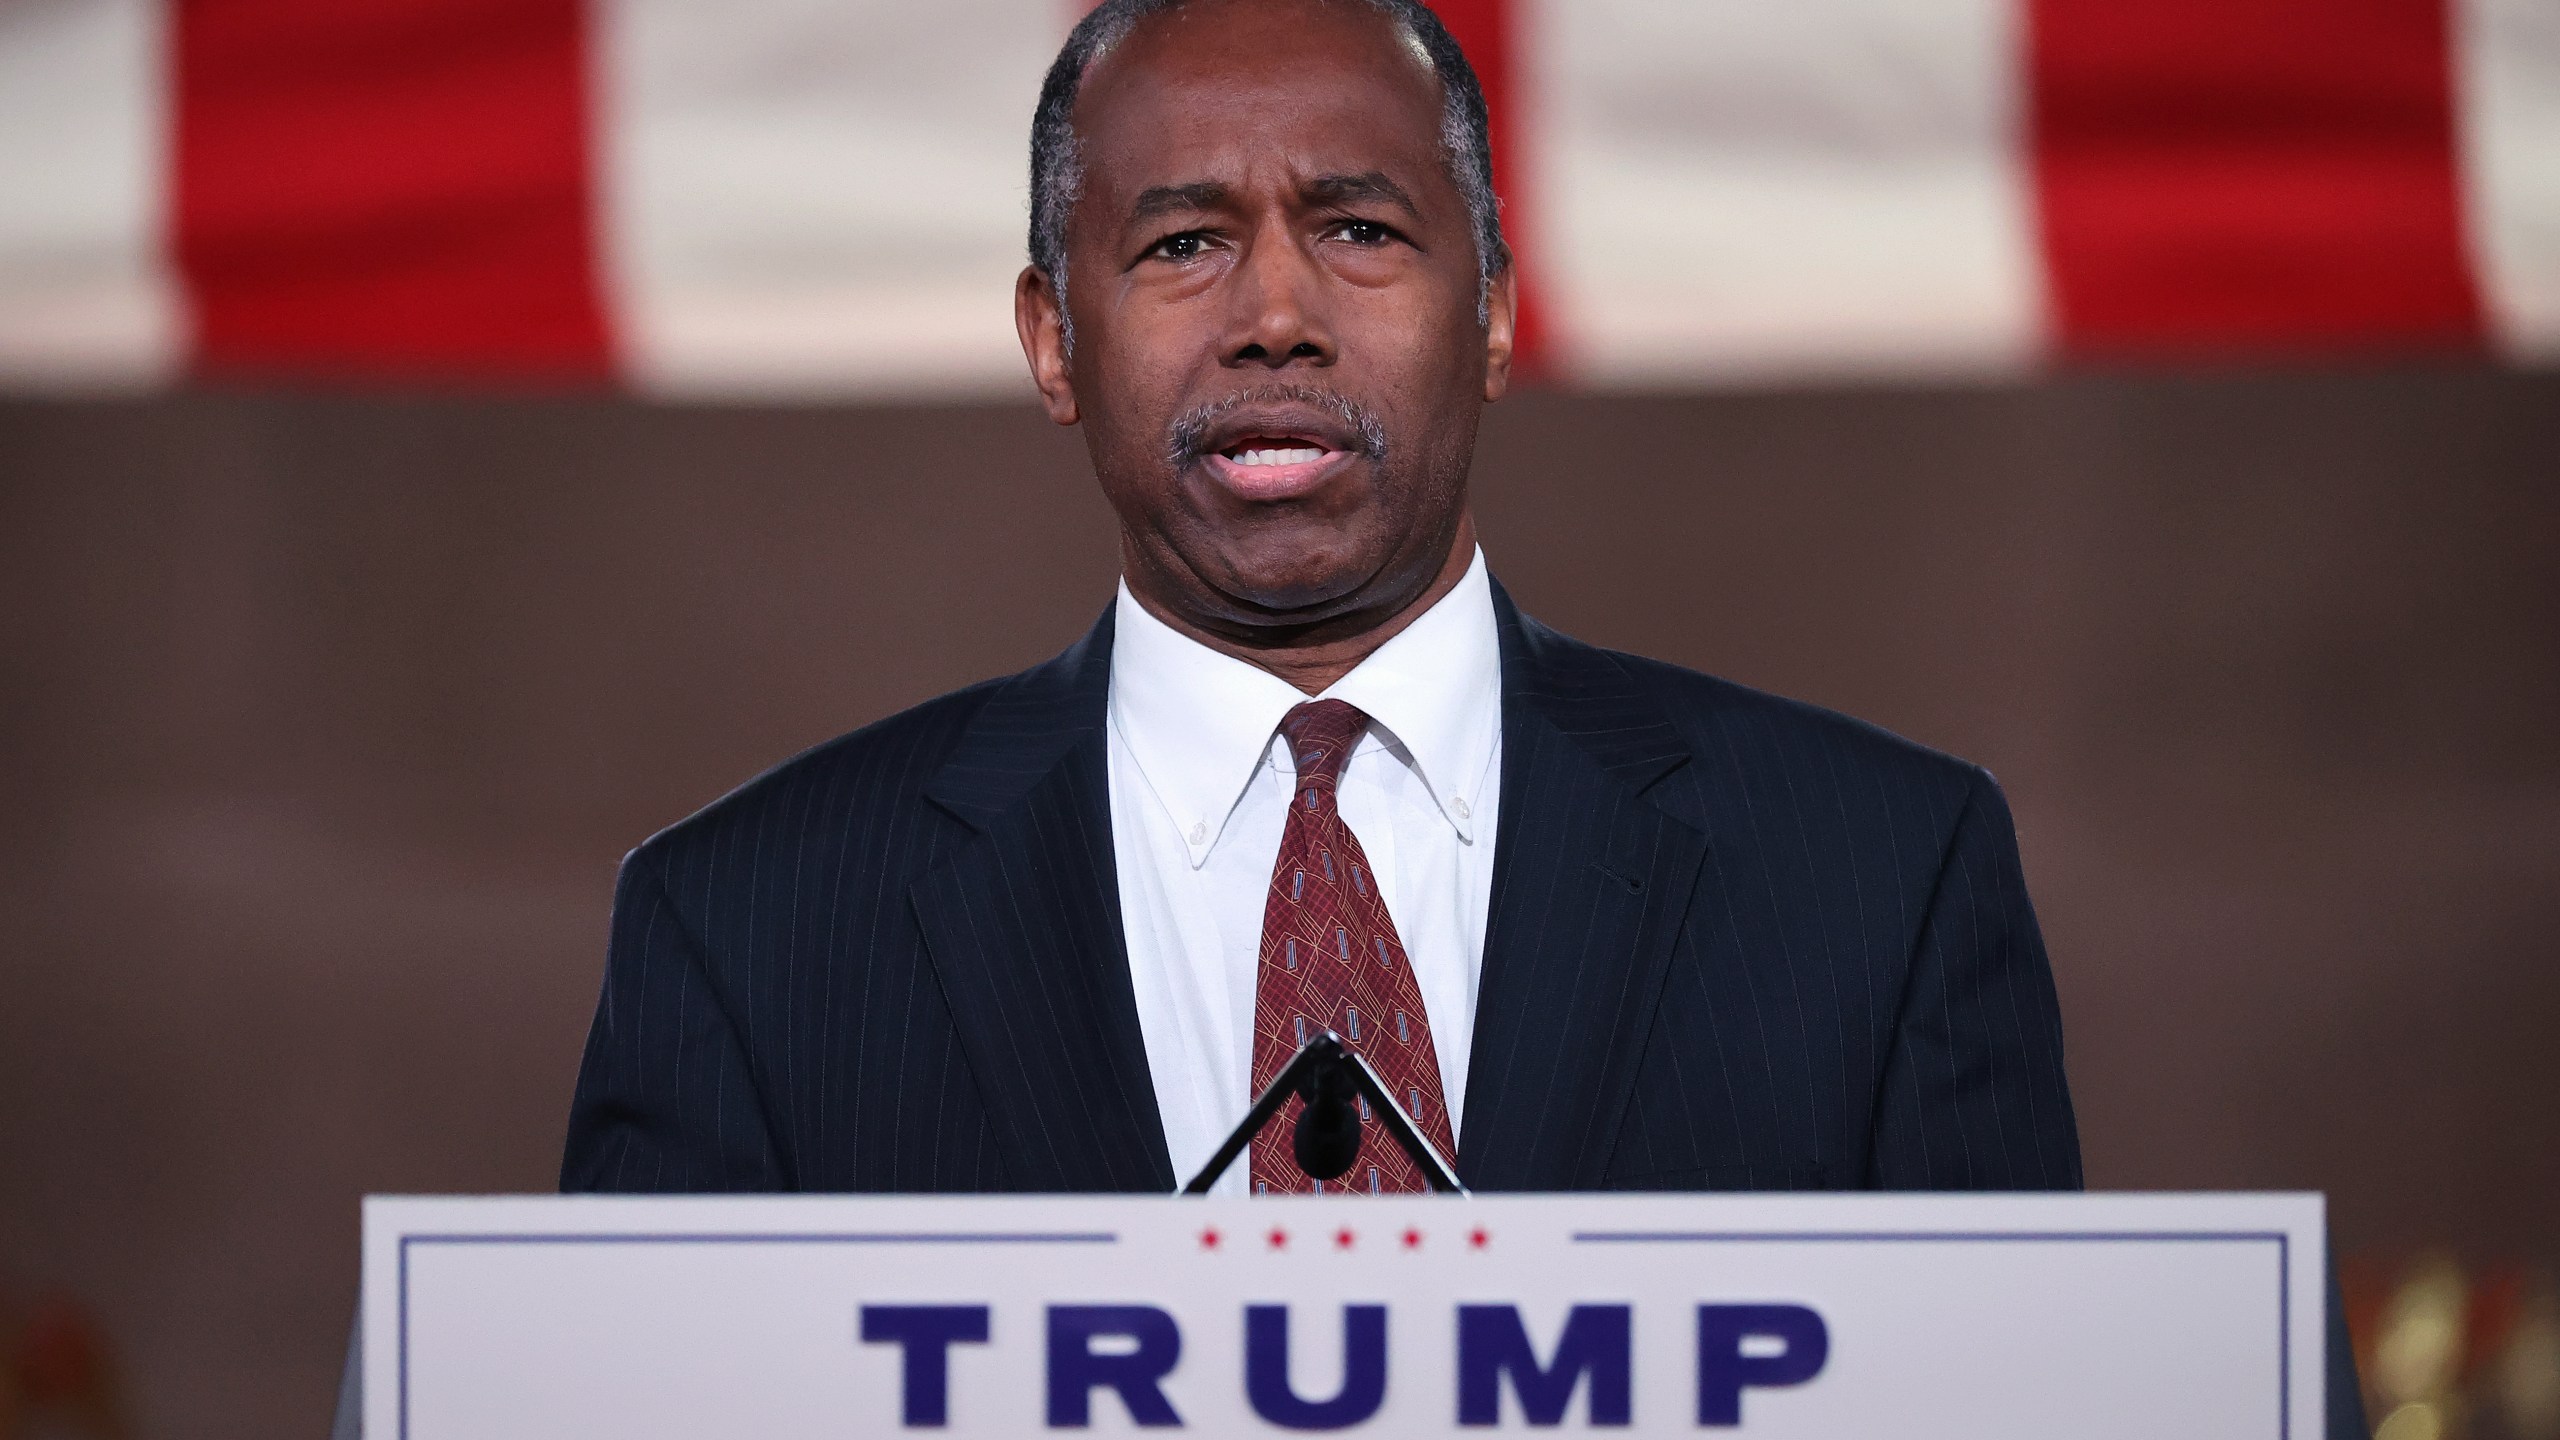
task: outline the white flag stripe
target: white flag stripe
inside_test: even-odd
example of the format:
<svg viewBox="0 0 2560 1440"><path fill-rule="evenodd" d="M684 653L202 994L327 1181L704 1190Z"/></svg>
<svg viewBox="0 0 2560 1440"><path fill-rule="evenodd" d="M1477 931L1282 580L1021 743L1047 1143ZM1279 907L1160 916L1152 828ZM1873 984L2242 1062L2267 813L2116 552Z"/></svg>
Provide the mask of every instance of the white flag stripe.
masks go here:
<svg viewBox="0 0 2560 1440"><path fill-rule="evenodd" d="M2456 84L2474 262L2493 333L2504 348L2520 359L2560 359L2560 5L2550 0L2456 0Z"/></svg>
<svg viewBox="0 0 2560 1440"><path fill-rule="evenodd" d="M1565 374L1590 384L1639 386L1728 377L2009 369L2035 357L2042 324L2041 268L2022 135L2020 22L2008 0L1533 0L1524 47L1537 241Z"/></svg>
<svg viewBox="0 0 2560 1440"><path fill-rule="evenodd" d="M183 328L176 290L168 275L165 210L169 123L165 15L157 0L13 0L0 6L0 384L23 389L109 389L166 379L180 362Z"/></svg>
<svg viewBox="0 0 2560 1440"><path fill-rule="evenodd" d="M1058 0L939 0L929 5L810 0L605 0L598 10L607 286L627 376L641 390L702 396L943 395L1029 386L1012 324L1011 295L1027 221L1027 134L1039 82L1071 18Z"/></svg>

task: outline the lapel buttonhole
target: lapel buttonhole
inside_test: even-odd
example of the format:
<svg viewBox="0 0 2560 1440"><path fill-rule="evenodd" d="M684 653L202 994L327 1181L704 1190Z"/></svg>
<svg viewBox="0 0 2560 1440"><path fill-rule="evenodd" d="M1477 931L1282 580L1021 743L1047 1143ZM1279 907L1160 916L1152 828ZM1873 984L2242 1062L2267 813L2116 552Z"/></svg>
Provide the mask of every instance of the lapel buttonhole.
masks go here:
<svg viewBox="0 0 2560 1440"><path fill-rule="evenodd" d="M1625 873L1602 861L1594 861L1593 865L1595 869L1617 881L1631 894L1639 894L1645 889L1645 881L1641 876Z"/></svg>

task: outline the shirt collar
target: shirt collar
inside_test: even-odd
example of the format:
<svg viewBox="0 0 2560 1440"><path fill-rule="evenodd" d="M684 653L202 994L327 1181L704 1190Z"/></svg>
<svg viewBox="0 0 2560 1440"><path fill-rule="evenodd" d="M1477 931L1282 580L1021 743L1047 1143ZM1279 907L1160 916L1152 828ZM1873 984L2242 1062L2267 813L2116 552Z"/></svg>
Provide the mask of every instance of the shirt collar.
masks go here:
<svg viewBox="0 0 2560 1440"><path fill-rule="evenodd" d="M1498 638L1489 578L1480 549L1457 586L1325 692L1325 697L1345 700L1373 718L1371 736L1388 738L1400 745L1445 817L1463 839L1471 842L1499 735L1501 687Z"/></svg>
<svg viewBox="0 0 2560 1440"><path fill-rule="evenodd" d="M1151 788L1179 829L1195 868L1206 860L1269 747L1280 720L1307 696L1275 675L1193 640L1160 621L1135 600L1123 582L1116 601L1109 716ZM1457 586L1323 694L1357 706L1374 720L1369 739L1398 746L1461 839L1471 842L1500 729L1499 651L1489 578L1480 549Z"/></svg>

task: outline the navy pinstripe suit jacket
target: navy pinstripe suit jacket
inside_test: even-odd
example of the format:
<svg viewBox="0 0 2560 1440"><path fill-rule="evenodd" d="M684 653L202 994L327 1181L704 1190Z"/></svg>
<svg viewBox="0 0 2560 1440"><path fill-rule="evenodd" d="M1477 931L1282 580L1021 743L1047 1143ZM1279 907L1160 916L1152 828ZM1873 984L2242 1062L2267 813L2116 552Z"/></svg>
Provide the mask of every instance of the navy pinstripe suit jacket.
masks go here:
<svg viewBox="0 0 2560 1440"><path fill-rule="evenodd" d="M1503 772L1495 873L1458 1170L1475 1189L2064 1188L2082 1177L2055 996L2002 795L1987 773L1855 721L1674 667L1579 644L1522 616L1496 588L1503 672ZM575 1095L562 1181L568 1191L1168 1191L1176 1186L1157 1116L1122 939L1107 803L1105 717L1109 614L1082 642L1044 666L926 703L791 760L635 850L620 875L604 986Z"/></svg>

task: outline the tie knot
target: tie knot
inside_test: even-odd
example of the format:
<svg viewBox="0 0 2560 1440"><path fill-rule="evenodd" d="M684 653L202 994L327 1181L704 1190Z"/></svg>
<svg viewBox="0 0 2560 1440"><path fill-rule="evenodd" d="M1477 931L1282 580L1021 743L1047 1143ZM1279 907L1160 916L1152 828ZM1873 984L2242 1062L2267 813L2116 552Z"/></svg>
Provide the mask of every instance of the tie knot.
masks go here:
<svg viewBox="0 0 2560 1440"><path fill-rule="evenodd" d="M1280 723L1281 734L1289 741L1300 781L1337 781L1353 746L1369 722L1368 715L1343 700L1321 700L1303 703L1293 708Z"/></svg>

